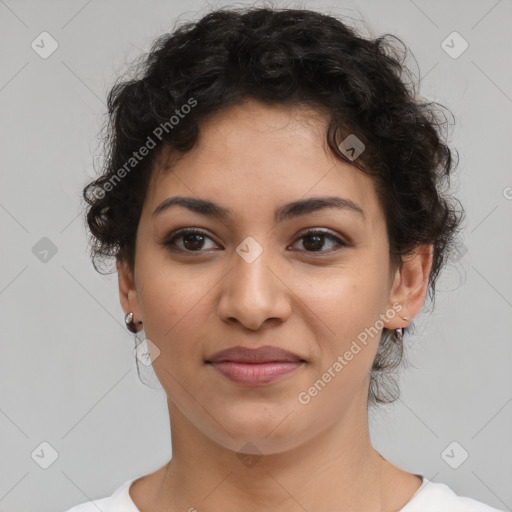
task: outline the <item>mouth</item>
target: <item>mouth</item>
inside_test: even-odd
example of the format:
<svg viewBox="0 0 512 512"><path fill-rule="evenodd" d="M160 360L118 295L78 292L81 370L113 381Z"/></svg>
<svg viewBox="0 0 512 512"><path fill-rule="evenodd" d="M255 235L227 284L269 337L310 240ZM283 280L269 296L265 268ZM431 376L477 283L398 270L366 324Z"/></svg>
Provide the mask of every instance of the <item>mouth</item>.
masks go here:
<svg viewBox="0 0 512 512"><path fill-rule="evenodd" d="M234 362L239 363L251 363L255 364L262 363L274 363L281 362L285 363L294 362L305 362L305 360L298 355L284 349L274 346L267 345L254 348L249 348L241 346L231 347L213 354L214 355L204 361L208 363Z"/></svg>
<svg viewBox="0 0 512 512"><path fill-rule="evenodd" d="M264 346L253 349L237 346L218 352L204 361L229 380L247 386L259 386L268 384L303 367L306 361L298 355L280 348L271 346Z"/></svg>
<svg viewBox="0 0 512 512"><path fill-rule="evenodd" d="M217 363L209 363L212 367L229 380L247 386L259 386L268 384L276 380L297 370L306 363L302 361L290 362L245 363L228 361L224 361Z"/></svg>

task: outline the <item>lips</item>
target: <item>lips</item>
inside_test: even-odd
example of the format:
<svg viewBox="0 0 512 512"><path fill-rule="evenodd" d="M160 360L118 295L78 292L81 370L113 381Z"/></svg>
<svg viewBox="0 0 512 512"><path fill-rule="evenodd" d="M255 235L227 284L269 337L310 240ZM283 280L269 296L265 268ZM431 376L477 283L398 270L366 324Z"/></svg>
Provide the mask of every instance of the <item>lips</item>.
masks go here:
<svg viewBox="0 0 512 512"><path fill-rule="evenodd" d="M300 356L289 351L273 346L268 345L255 348L250 348L239 346L232 347L218 352L205 361L214 364L224 362L229 362L255 364L282 362L305 362Z"/></svg>
<svg viewBox="0 0 512 512"><path fill-rule="evenodd" d="M208 365L229 380L243 386L254 387L268 385L304 367L306 361L296 354L277 347L267 345L253 349L240 346L232 347L216 353L206 361Z"/></svg>

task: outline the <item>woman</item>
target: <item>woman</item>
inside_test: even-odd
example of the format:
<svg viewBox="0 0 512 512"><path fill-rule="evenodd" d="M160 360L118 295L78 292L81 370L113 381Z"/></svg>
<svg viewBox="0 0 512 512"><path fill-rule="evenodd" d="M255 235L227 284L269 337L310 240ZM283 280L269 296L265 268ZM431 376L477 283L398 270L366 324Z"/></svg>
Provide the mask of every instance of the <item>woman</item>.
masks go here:
<svg viewBox="0 0 512 512"><path fill-rule="evenodd" d="M401 363L403 334L424 305L427 294L433 299L436 279L454 245L463 214L441 189L453 169L452 153L439 134L440 122L432 103L421 102L401 75L407 70L385 37L367 41L337 19L311 11L254 8L215 11L158 39L143 64L142 78L117 83L109 95L108 161L102 175L84 189L93 258L115 256L121 302L129 329L146 340L152 366L167 396L172 430L172 459L157 471L124 483L111 497L78 505L70 511L134 512L243 510L248 511L375 512L497 511L471 498L457 496L449 487L403 470L381 456L370 443L367 407L395 401L399 394L390 373Z"/></svg>

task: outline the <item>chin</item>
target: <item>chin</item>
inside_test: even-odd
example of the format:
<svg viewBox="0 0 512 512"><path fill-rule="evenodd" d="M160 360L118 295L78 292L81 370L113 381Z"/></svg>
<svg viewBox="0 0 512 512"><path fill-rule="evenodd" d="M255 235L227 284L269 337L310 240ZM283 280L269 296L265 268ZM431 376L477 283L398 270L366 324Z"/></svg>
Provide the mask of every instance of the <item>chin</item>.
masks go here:
<svg viewBox="0 0 512 512"><path fill-rule="evenodd" d="M302 431L296 420L292 421L293 413L287 420L281 415L274 420L261 421L261 417L248 421L248 415L241 422L223 422L224 429L217 430L214 441L228 449L240 454L255 455L269 455L287 452L308 441L310 437L306 431Z"/></svg>

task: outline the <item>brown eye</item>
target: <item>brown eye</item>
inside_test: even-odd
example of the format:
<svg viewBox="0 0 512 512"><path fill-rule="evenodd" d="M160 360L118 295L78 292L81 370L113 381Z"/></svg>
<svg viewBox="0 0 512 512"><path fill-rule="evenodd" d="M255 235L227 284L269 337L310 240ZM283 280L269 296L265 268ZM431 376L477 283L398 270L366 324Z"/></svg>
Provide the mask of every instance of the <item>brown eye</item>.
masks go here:
<svg viewBox="0 0 512 512"><path fill-rule="evenodd" d="M332 252L327 250L322 250L325 244L325 240L329 239L334 242L334 246L348 247L350 245L329 232L316 230L312 230L300 236L298 240L303 240L302 244L306 252L319 252L321 253Z"/></svg>
<svg viewBox="0 0 512 512"><path fill-rule="evenodd" d="M189 229L180 230L172 234L170 238L166 239L162 244L172 250L180 252L202 252L206 244L205 240L213 240L202 231L197 229Z"/></svg>

